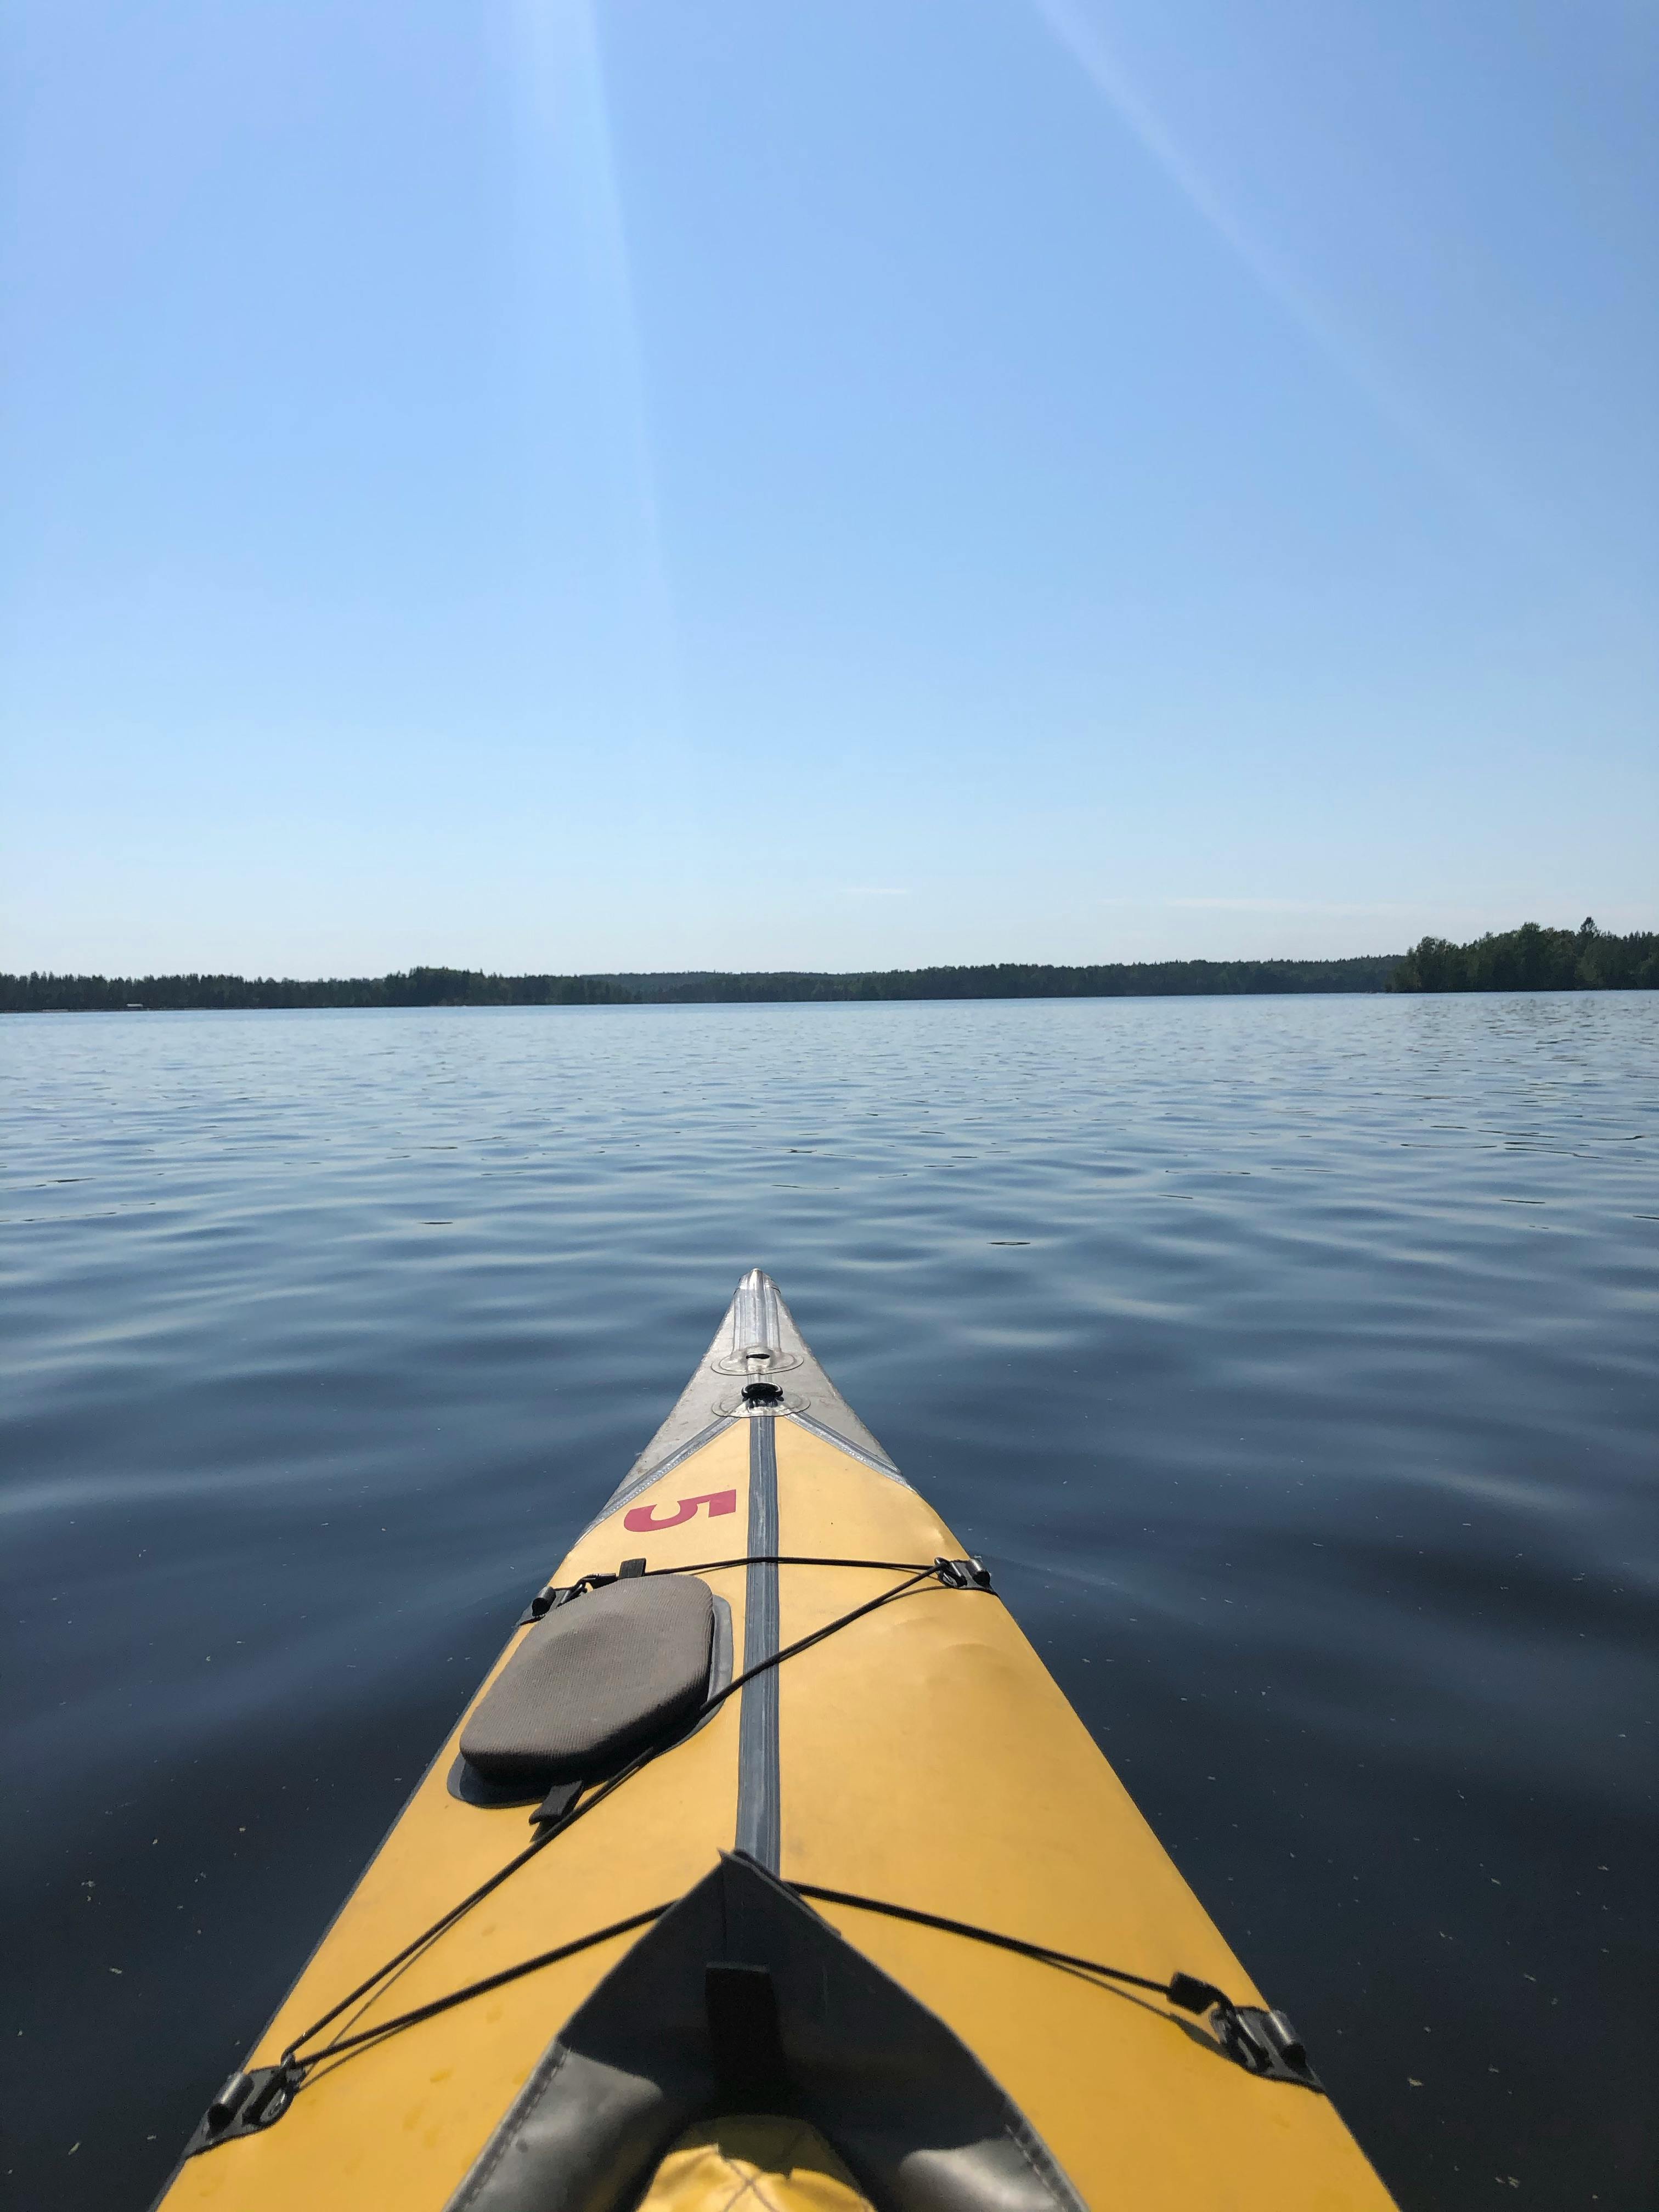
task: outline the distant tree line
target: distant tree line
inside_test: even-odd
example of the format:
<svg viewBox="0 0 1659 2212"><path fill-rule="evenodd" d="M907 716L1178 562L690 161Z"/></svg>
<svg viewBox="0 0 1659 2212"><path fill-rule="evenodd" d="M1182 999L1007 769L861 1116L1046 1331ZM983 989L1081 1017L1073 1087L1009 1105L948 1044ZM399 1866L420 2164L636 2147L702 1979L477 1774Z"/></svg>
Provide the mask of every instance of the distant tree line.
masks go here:
<svg viewBox="0 0 1659 2212"><path fill-rule="evenodd" d="M1553 929L1529 921L1513 932L1487 935L1462 946L1437 938L1425 937L1395 966L1387 988L1400 992L1636 989L1659 989L1659 933L1637 932L1622 936L1601 931L1590 917L1576 931Z"/></svg>
<svg viewBox="0 0 1659 2212"><path fill-rule="evenodd" d="M39 973L0 975L0 1012L222 1009L228 1010L470 1006L604 1006L676 1003L746 1003L1544 989L1659 988L1659 933L1608 934L1588 919L1577 933L1533 925L1462 946L1427 937L1410 953L1333 960L1183 961L1074 966L1009 963L847 974L696 971L603 975L506 975L472 970L422 966L381 977L303 981L202 974L118 978Z"/></svg>
<svg viewBox="0 0 1659 2212"><path fill-rule="evenodd" d="M229 1010L514 1005L602 1006L651 1003L741 1003L1357 992L1384 990L1398 955L1327 961L1174 962L1074 967L1008 963L858 974L685 972L658 975L506 976L477 971L424 967L376 978L300 981L203 974L117 978L51 974L0 975L0 1012L218 1009Z"/></svg>
<svg viewBox="0 0 1659 2212"><path fill-rule="evenodd" d="M636 994L606 978L548 975L509 977L442 968L416 968L382 977L304 981L201 974L118 978L49 974L0 975L0 1011L118 1011L137 1004L148 1010L251 1010L493 1005L602 1005L636 1003Z"/></svg>
<svg viewBox="0 0 1659 2212"><path fill-rule="evenodd" d="M644 1001L732 1003L1285 994L1382 991L1399 955L1324 961L1193 961L1073 966L1007 963L849 974L799 972L633 975L616 978Z"/></svg>

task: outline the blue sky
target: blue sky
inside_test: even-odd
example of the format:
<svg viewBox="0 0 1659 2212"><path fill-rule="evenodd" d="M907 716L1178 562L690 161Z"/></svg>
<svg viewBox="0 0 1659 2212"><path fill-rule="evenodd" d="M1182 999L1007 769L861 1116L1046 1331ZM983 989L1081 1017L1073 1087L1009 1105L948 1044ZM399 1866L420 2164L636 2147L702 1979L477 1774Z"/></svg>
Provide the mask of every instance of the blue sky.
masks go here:
<svg viewBox="0 0 1659 2212"><path fill-rule="evenodd" d="M3 807L0 965L363 973L422 961L552 970L1362 951L1537 920L1658 923L1659 16L1638 0L480 0L14 1L4 27Z"/></svg>

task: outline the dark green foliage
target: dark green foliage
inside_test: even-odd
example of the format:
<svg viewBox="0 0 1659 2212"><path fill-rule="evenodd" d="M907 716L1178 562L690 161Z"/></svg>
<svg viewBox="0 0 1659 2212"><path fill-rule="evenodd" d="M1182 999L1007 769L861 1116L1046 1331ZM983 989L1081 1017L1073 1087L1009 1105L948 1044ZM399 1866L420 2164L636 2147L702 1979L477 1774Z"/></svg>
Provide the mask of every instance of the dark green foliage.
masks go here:
<svg viewBox="0 0 1659 2212"><path fill-rule="evenodd" d="M118 1011L136 1003L148 1010L323 1008L465 1005L601 1005L634 1002L636 994L605 978L544 975L511 977L439 968L418 968L380 978L300 981L203 975L112 978L46 974L0 975L0 1011Z"/></svg>
<svg viewBox="0 0 1659 2212"><path fill-rule="evenodd" d="M148 1010L217 1009L222 1010L505 1005L607 1005L647 1003L741 1003L1381 991L1399 956L1373 956L1336 961L1182 962L1071 967L1014 964L859 974L696 972L606 976L509 976L448 969L419 968L380 978L304 981L200 975L113 978L46 974L0 975L0 1011L119 1011L136 1004Z"/></svg>
<svg viewBox="0 0 1659 2212"><path fill-rule="evenodd" d="M1659 988L1659 933L1641 931L1621 936L1601 932L1589 917L1577 931L1547 928L1531 921L1503 934L1488 934L1461 947L1440 938L1426 937L1397 964L1387 987L1391 990L1418 992Z"/></svg>
<svg viewBox="0 0 1659 2212"><path fill-rule="evenodd" d="M1018 963L847 974L800 972L628 975L615 979L644 1000L660 1002L777 1002L1279 994L1314 992L1375 992L1383 989L1398 955L1328 961L1173 962L1071 967Z"/></svg>
<svg viewBox="0 0 1659 2212"><path fill-rule="evenodd" d="M118 1011L136 1003L148 1010L320 1008L516 1005L599 1006L647 1003L749 1003L1528 989L1659 988L1659 933L1606 934L1588 920L1577 933L1533 925L1463 946L1427 937L1411 953L1332 960L1196 961L1066 966L1010 963L849 974L694 971L638 975L510 976L441 968L417 968L379 978L299 981L198 975L116 978L46 974L0 975L0 1011Z"/></svg>

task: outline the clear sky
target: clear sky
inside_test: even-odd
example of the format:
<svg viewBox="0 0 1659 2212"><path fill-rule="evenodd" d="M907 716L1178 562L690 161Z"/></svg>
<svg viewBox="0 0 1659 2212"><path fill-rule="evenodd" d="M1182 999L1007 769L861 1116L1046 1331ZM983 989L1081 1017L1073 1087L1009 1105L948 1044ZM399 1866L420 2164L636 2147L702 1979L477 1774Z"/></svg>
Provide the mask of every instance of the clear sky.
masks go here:
<svg viewBox="0 0 1659 2212"><path fill-rule="evenodd" d="M0 966L341 974L430 962L550 970L1368 951L1520 921L1659 923L1659 12L1625 0L12 0L4 22L3 748Z"/></svg>

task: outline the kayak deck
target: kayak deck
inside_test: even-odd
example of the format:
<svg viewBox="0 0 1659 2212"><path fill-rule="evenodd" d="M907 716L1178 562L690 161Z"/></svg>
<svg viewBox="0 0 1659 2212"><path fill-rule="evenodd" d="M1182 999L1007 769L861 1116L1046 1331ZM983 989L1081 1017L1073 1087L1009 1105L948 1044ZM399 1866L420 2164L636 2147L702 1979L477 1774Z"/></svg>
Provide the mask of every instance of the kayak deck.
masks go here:
<svg viewBox="0 0 1659 2212"><path fill-rule="evenodd" d="M730 1610L737 1687L696 1730L647 1761L305 2046L366 2031L605 1928L684 1899L735 1847L782 1881L884 1902L1164 1981L1180 1972L1259 2007L1256 1990L994 1592L931 1577L775 1665L769 1659L905 1580L893 1565L765 1564L781 1558L909 1564L961 1558L961 1546L830 1387L767 1277L746 1280L681 1405L553 1577L561 1589L643 1558L649 1572L696 1568ZM1167 2000L942 1929L817 1897L811 1909L957 2037L1022 2113L1085 2203L1366 2212L1391 2200L1318 2088L1252 2073L1224 2050L1212 2027ZM185 2158L161 2201L179 2208L449 2207L556 2034L641 1939L637 1926L312 2067L281 2119ZM451 1790L464 1716L248 2059L272 2067L297 2037L521 1852L532 1838L526 1806L471 1803ZM535 1628L518 1628L478 1698Z"/></svg>

